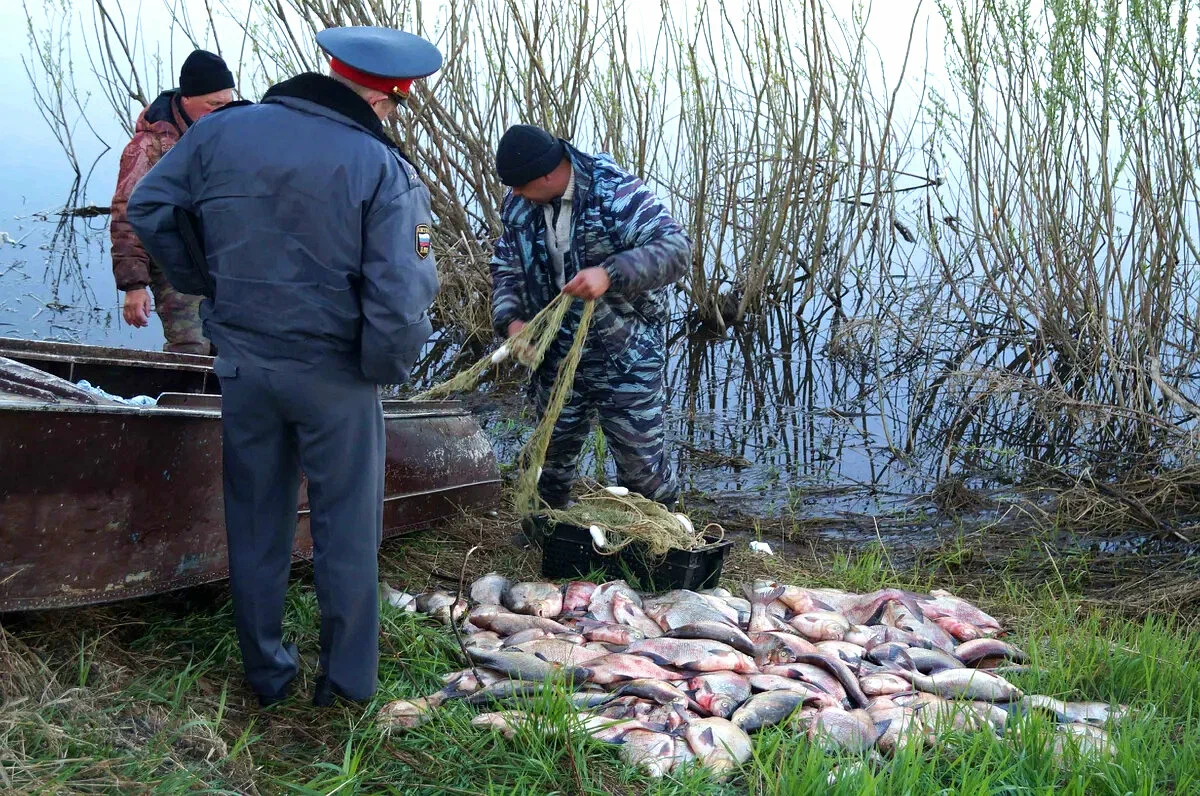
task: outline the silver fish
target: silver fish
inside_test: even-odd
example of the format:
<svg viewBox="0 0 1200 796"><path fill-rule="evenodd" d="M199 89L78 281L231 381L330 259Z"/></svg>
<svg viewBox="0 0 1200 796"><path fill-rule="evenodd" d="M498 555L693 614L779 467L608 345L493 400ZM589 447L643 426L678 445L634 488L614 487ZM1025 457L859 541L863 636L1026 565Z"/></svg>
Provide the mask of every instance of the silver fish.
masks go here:
<svg viewBox="0 0 1200 796"><path fill-rule="evenodd" d="M747 732L753 732L759 729L776 725L787 719L796 709L806 705L816 705L821 701L808 692L792 690L776 690L758 693L746 700L733 714L730 721Z"/></svg>
<svg viewBox="0 0 1200 796"><path fill-rule="evenodd" d="M543 681L549 678L573 680L575 682L582 682L588 678L589 673L588 669L577 667L565 667L559 664L547 661L532 654L510 650L490 651L467 648L468 655L479 664L504 672L513 679Z"/></svg>
<svg viewBox="0 0 1200 796"><path fill-rule="evenodd" d="M755 654L755 645L745 633L739 628L723 622L700 622L692 624L685 625L671 629L664 634L668 638L697 640L702 639L717 641L725 644L744 654L752 656Z"/></svg>
<svg viewBox="0 0 1200 796"><path fill-rule="evenodd" d="M954 649L954 655L968 666L976 666L981 662L987 659L996 659L1009 660L1019 663L1025 663L1028 659L1025 653L1016 647L998 639L990 638L981 638L975 640L963 642Z"/></svg>
<svg viewBox="0 0 1200 796"><path fill-rule="evenodd" d="M642 729L632 729L624 734L623 741L620 748L620 755L628 764L638 767L649 777L660 778L670 773L679 761L675 738L665 733Z"/></svg>
<svg viewBox="0 0 1200 796"><path fill-rule="evenodd" d="M647 638L654 638L662 635L662 629L656 622L646 615L642 608L623 594L617 591L613 596L611 605L614 617L618 624L636 628Z"/></svg>
<svg viewBox="0 0 1200 796"><path fill-rule="evenodd" d="M830 751L843 751L852 754L862 753L873 747L880 733L868 713L861 709L847 711L840 708L825 708L817 713L808 730L810 740Z"/></svg>
<svg viewBox="0 0 1200 796"><path fill-rule="evenodd" d="M486 630L490 630L502 636L507 637L532 628L538 628L554 634L571 632L568 628L554 620L540 617L498 611L498 612L476 615L470 621Z"/></svg>
<svg viewBox="0 0 1200 796"><path fill-rule="evenodd" d="M590 672L589 680L602 685L608 685L626 680L651 679L670 681L687 679L686 675L660 667L648 658L639 655L616 653L590 661L588 665Z"/></svg>
<svg viewBox="0 0 1200 796"><path fill-rule="evenodd" d="M845 663L839 659L831 656L817 653L818 654L805 654L797 656L797 663L805 663L823 668L835 677L843 688L852 707L861 708L867 704L868 700L858 683L858 679Z"/></svg>
<svg viewBox="0 0 1200 796"><path fill-rule="evenodd" d="M914 671L898 670L898 674L910 680L916 688L926 692L953 699L973 700L993 702L1009 702L1021 699L1023 695L1020 690L1000 677L985 671L976 669L963 668L939 671L931 675L922 675Z"/></svg>
<svg viewBox="0 0 1200 796"><path fill-rule="evenodd" d="M835 657L852 666L858 666L865 655L865 649L861 646L847 642L830 640L821 642L815 645L817 652Z"/></svg>
<svg viewBox="0 0 1200 796"><path fill-rule="evenodd" d="M554 584L537 582L522 582L509 587L503 598L503 604L515 613L531 615L551 619L559 616L562 612L562 593L560 588Z"/></svg>
<svg viewBox="0 0 1200 796"><path fill-rule="evenodd" d="M574 581L567 584L563 591L563 613L570 613L588 611L592 596L597 588L596 584L585 581Z"/></svg>
<svg viewBox="0 0 1200 796"><path fill-rule="evenodd" d="M641 598L624 580L617 580L608 582L597 587L592 594L589 604L588 613L596 620L611 624L617 624L613 614L612 601L615 594L619 593L641 607Z"/></svg>
<svg viewBox="0 0 1200 796"><path fill-rule="evenodd" d="M1012 703L1006 708L1011 712L1027 712L1033 710L1041 710L1054 716L1057 721L1064 723L1080 723L1101 726L1113 720L1121 720L1127 716L1128 708L1123 705L1114 705L1098 702L1068 702L1041 695L1028 695L1017 702Z"/></svg>
<svg viewBox="0 0 1200 796"><path fill-rule="evenodd" d="M501 645L503 647L513 647L524 643L530 641L542 638L551 638L555 635L544 629L536 627L532 627L514 634L505 639Z"/></svg>
<svg viewBox="0 0 1200 796"><path fill-rule="evenodd" d="M752 659L728 646L717 641L664 638L657 638L637 642L628 646L626 652L647 657L660 665L671 666L692 671L731 671L742 673L756 672L757 668Z"/></svg>
<svg viewBox="0 0 1200 796"><path fill-rule="evenodd" d="M755 644L754 659L760 666L790 663L796 661L796 655L818 653L817 647L807 640L795 634L790 627L787 632L777 631L768 631L754 634L750 637Z"/></svg>
<svg viewBox="0 0 1200 796"><path fill-rule="evenodd" d="M566 666L575 666L586 665L587 661L606 656L609 652L593 650L555 638L543 638L530 640L514 646L512 649L534 655L544 660Z"/></svg>
<svg viewBox="0 0 1200 796"><path fill-rule="evenodd" d="M711 717L690 722L684 730L684 738L699 762L711 770L720 779L749 759L752 751L750 738L743 730L726 719Z"/></svg>
<svg viewBox="0 0 1200 796"><path fill-rule="evenodd" d="M645 634L635 628L615 623L607 623L589 619L585 619L579 623L578 627L580 632L588 642L602 642L624 646L645 639Z"/></svg>
<svg viewBox="0 0 1200 796"><path fill-rule="evenodd" d="M842 640L852 624L841 614L830 611L814 611L793 617L790 621L791 626L803 636L814 643L829 640Z"/></svg>
<svg viewBox="0 0 1200 796"><path fill-rule="evenodd" d="M963 662L953 655L942 650L919 647L911 647L895 642L891 642L874 646L867 652L868 659L892 669L901 667L906 660L911 660L917 671L923 674L927 674L948 669L963 668Z"/></svg>
<svg viewBox="0 0 1200 796"><path fill-rule="evenodd" d="M495 572L490 572L471 583L469 594L472 601L476 603L501 605L503 597L511 584L509 579Z"/></svg>
<svg viewBox="0 0 1200 796"><path fill-rule="evenodd" d="M704 711L714 716L728 718L751 694L751 686L746 677L732 672L716 672L692 678L685 683L685 687Z"/></svg>
<svg viewBox="0 0 1200 796"><path fill-rule="evenodd" d="M757 589L747 586L744 594L751 604L751 616L748 629L751 634L765 632L775 629L776 625L768 610L769 604L776 601L784 593L784 589L778 585L771 588Z"/></svg>
<svg viewBox="0 0 1200 796"><path fill-rule="evenodd" d="M691 697L671 684L660 680L644 679L638 679L620 683L619 687L611 693L617 696L631 696L650 701L660 705L669 705L678 701L682 700L687 708L699 712L704 712L705 708Z"/></svg>

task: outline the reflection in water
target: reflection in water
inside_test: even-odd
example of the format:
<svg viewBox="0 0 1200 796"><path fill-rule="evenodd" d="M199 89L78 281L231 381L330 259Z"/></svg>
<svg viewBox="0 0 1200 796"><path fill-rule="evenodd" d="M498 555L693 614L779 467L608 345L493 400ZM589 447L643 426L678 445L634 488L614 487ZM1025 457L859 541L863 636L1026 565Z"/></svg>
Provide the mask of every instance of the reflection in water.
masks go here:
<svg viewBox="0 0 1200 796"><path fill-rule="evenodd" d="M1089 466L1100 472L1131 465L1155 440L1125 460L1114 440L1130 438L1129 420L1107 405L1102 412L1082 405L1065 410L1061 401L1050 401L1039 384L1073 379L1059 352L1038 346L1039 337L962 281L950 288L941 282L859 276L851 289L827 290L801 307L783 301L767 313L718 335L695 322L678 301L669 330L668 426L679 468L693 502L699 494L721 501L726 511L822 516L903 509L947 476L958 476L974 487L1002 488L1049 471ZM106 215L43 214L20 243L0 247L0 335L149 349L162 346L161 329L133 330L121 323L108 265ZM521 372L505 369L466 398L493 438L501 463L513 463L535 420L520 393ZM414 371L414 387L428 387L475 360L483 350L463 347L451 329L433 335ZM581 472L597 473L595 445L586 447ZM66 206L74 207L78 185Z"/></svg>

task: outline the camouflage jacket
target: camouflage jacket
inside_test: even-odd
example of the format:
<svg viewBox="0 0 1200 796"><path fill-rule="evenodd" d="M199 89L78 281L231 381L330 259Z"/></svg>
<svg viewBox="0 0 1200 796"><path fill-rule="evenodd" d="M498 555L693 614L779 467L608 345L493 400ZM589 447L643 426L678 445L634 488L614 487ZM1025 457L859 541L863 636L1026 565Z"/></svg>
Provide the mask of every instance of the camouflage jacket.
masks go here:
<svg viewBox="0 0 1200 796"><path fill-rule="evenodd" d="M607 293L598 299L581 366L626 372L646 360L665 360L666 287L681 278L689 264L692 244L689 236L641 179L617 166L608 154L587 155L567 144L576 179L571 226L571 246L564 259L564 281L569 281L580 269L597 266L604 267L612 283ZM493 286L492 315L494 330L503 338L512 320L529 320L560 292L553 281L545 238L546 223L542 207L508 192L502 208L503 233L497 242L490 265ZM576 300L538 373L552 377L572 342L583 304Z"/></svg>
<svg viewBox="0 0 1200 796"><path fill-rule="evenodd" d="M113 271L117 288L125 292L150 285L149 258L127 218L127 203L136 185L167 151L176 144L190 123L177 102L178 90L164 92L139 115L135 128L135 134L122 152L116 187L111 203L110 234Z"/></svg>

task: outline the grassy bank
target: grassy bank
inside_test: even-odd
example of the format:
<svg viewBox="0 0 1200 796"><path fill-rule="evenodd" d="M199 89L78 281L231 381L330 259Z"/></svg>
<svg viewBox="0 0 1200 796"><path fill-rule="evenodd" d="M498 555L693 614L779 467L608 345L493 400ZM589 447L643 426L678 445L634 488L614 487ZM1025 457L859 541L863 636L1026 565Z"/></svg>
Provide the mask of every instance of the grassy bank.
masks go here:
<svg viewBox="0 0 1200 796"><path fill-rule="evenodd" d="M935 750L905 753L885 764L853 770L781 728L758 734L753 760L725 784L693 768L660 783L648 780L619 761L616 749L564 732L527 731L511 741L468 725L474 709L454 704L420 730L388 737L375 727L374 712L387 700L430 693L440 687L439 674L460 668L452 637L431 621L384 608L380 694L370 707L315 710L308 702L315 670L318 616L308 568L299 568L289 595L289 630L307 656L296 697L270 711L258 710L243 687L227 592L220 586L102 608L7 618L0 639L0 783L20 792L74 792L357 793L783 793L825 789L831 770L843 772L832 793L940 792L1200 793L1200 633L1180 618L1155 614L1134 619L1113 608L1097 608L1052 557L1040 575L1026 566L1010 571L993 559L990 573L945 565L897 570L879 549L853 553L765 559L738 551L726 566L725 585L761 574L793 582L865 589L887 585L948 586L1001 616L1033 660L1032 671L1013 680L1026 691L1070 699L1114 700L1133 706L1137 716L1114 733L1119 755L1110 762L1074 760L1059 768L1048 748L1047 725L1033 724L1019 742L967 735L944 738ZM482 540L489 546L470 561L471 576L495 567L516 577L536 577L537 558L507 543L514 526L500 520L391 542L383 550L384 574L393 586L418 589L458 572L463 551ZM566 706L551 701L542 705L546 727L566 727Z"/></svg>

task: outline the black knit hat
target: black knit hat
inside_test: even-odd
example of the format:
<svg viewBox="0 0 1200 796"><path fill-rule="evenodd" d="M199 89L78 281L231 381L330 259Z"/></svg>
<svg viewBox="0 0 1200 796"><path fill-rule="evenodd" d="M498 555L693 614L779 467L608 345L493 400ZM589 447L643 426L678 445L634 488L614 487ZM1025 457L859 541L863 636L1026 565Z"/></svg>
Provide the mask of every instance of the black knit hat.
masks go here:
<svg viewBox="0 0 1200 796"><path fill-rule="evenodd" d="M231 88L235 85L233 76L222 57L204 50L194 50L184 62L180 72L179 86L181 95L185 97L199 96Z"/></svg>
<svg viewBox="0 0 1200 796"><path fill-rule="evenodd" d="M520 186L547 174L554 170L567 154L562 141L541 128L532 125L518 124L510 127L501 138L496 152L496 169L501 182L508 186Z"/></svg>

